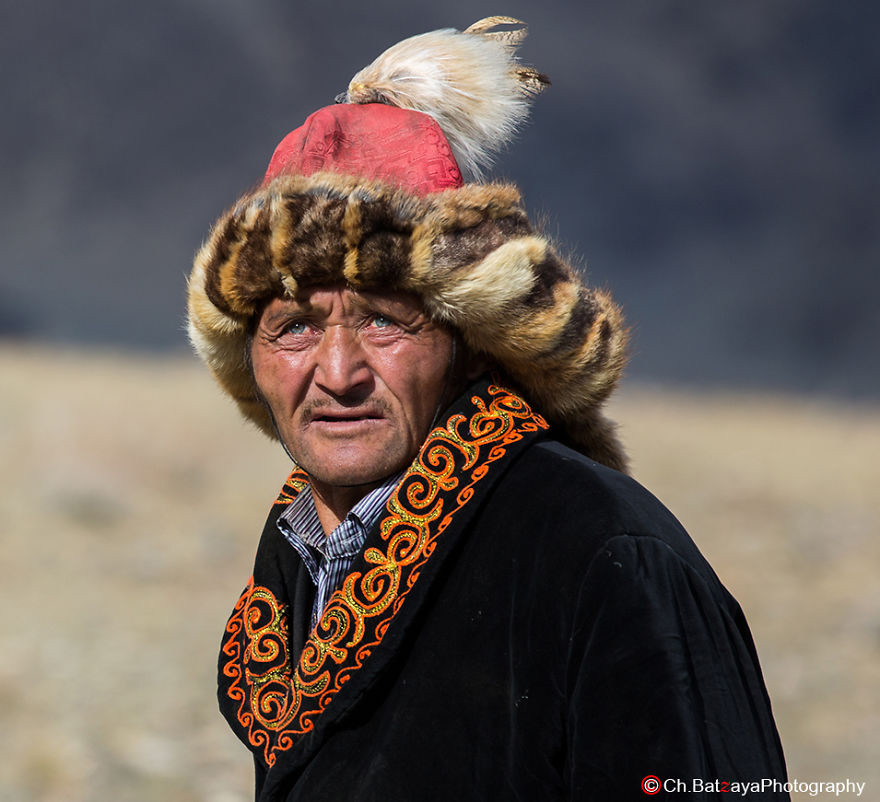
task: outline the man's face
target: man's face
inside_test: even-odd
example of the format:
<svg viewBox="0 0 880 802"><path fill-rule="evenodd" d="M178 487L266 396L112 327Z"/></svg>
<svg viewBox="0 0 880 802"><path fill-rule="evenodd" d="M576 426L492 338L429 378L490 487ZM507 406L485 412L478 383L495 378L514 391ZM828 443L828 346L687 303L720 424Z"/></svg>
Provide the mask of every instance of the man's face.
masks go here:
<svg viewBox="0 0 880 802"><path fill-rule="evenodd" d="M316 482L332 487L370 486L406 467L416 455L443 400L452 353L452 334L428 320L419 301L408 294L357 292L341 287L322 287L304 291L295 299L276 299L267 305L259 319L252 346L253 370L258 387L271 408L280 435L300 467Z"/></svg>

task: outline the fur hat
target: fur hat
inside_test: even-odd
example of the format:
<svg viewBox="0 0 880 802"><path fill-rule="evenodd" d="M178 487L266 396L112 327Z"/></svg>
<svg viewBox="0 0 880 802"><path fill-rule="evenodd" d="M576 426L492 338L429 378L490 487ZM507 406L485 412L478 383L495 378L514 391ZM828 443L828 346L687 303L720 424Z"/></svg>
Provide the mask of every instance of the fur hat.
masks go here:
<svg viewBox="0 0 880 802"><path fill-rule="evenodd" d="M262 185L244 196L218 220L196 258L189 282L189 335L196 350L245 415L271 436L276 436L269 414L259 397L246 352L250 331L264 303L275 297L295 295L300 287L344 283L353 289L403 290L418 294L431 318L455 328L470 351L490 357L572 446L600 462L619 469L625 468L625 454L600 408L618 380L624 366L627 335L619 309L605 292L588 288L527 219L517 188L506 184L465 182L460 168L477 178L527 115L529 97L549 83L545 76L517 62L513 50L526 33L523 24L505 16L484 19L462 32L447 30L415 36L394 46L354 77L340 104L319 110L278 145ZM515 25L515 30L495 31L499 25Z"/></svg>

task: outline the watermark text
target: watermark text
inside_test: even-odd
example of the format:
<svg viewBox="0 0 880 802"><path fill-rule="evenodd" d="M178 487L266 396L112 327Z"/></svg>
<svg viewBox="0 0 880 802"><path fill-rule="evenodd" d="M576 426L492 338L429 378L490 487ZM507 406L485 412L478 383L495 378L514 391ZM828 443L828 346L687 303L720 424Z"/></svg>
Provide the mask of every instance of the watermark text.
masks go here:
<svg viewBox="0 0 880 802"><path fill-rule="evenodd" d="M746 797L753 794L779 793L802 794L813 797L823 794L832 794L836 796L854 795L861 797L867 783L849 779L828 781L810 781L794 780L784 781L768 778L745 781L738 780L661 778L655 775L648 775L642 780L641 787L644 794L652 796L661 792L670 793L728 793L734 796Z"/></svg>

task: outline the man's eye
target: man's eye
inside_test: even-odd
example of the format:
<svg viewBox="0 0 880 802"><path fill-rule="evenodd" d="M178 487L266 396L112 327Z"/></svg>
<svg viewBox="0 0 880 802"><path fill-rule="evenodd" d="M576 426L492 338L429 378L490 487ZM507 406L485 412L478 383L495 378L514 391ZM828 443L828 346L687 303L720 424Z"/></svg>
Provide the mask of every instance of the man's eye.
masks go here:
<svg viewBox="0 0 880 802"><path fill-rule="evenodd" d="M376 314L372 320L373 325L379 328L383 328L388 327L394 325L394 321L392 319L381 314Z"/></svg>
<svg viewBox="0 0 880 802"><path fill-rule="evenodd" d="M301 321L295 321L288 324L285 329L285 333L295 335L300 335L306 333L307 329L307 324Z"/></svg>

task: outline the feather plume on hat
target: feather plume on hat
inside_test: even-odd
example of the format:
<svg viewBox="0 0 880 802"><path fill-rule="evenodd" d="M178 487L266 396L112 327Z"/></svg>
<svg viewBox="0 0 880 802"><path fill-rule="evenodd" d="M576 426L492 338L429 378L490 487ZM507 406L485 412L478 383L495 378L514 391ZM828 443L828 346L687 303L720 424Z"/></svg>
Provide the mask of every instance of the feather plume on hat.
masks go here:
<svg viewBox="0 0 880 802"><path fill-rule="evenodd" d="M337 101L357 104L382 103L427 114L435 119L448 140L460 169L477 181L492 163L497 152L511 141L528 115L530 99L550 84L549 78L533 68L519 63L514 51L528 33L526 24L512 17L494 16L476 22L464 31L445 29L414 36L393 45L353 77L346 92L337 97ZM495 30L502 26L517 26L508 30Z"/></svg>

